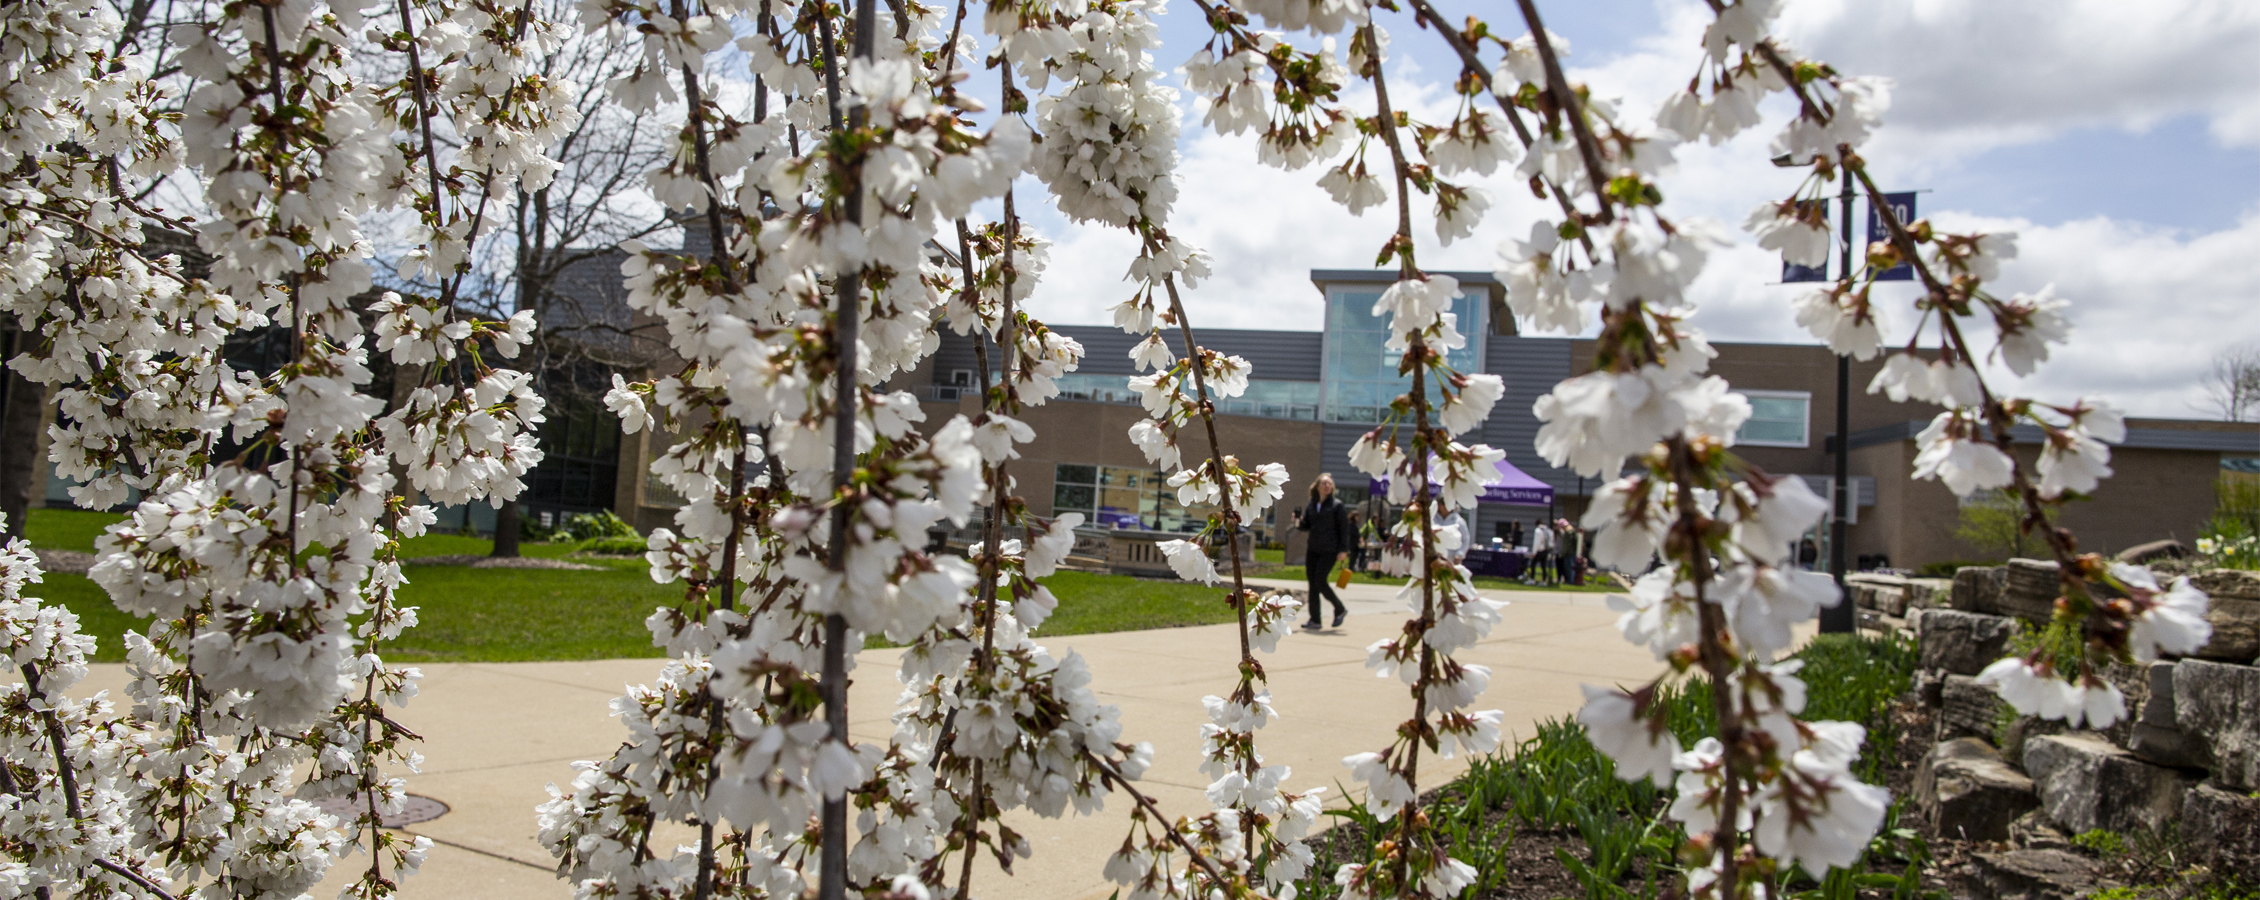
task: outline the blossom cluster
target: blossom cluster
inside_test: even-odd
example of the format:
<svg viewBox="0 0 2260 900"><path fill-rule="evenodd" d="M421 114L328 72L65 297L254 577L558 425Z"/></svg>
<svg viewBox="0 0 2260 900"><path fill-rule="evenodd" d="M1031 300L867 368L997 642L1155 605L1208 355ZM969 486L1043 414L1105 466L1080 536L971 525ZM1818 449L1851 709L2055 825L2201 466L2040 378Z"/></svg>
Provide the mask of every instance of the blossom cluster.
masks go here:
<svg viewBox="0 0 2260 900"><path fill-rule="evenodd" d="M631 308L660 320L684 368L639 384L620 380L605 400L629 429L677 432L652 472L689 502L647 540L654 579L686 583L684 603L656 610L646 623L671 660L657 685L636 688L616 703L632 735L610 759L591 761L541 809L542 836L583 895L789 894L816 883L906 891L941 884L983 847L1007 865L1031 846L998 819L1008 810L1089 813L1144 772L1152 751L1123 739L1114 709L1097 702L1081 659L1055 657L1030 637L1057 602L1041 584L1073 547L1076 518L1037 522L1008 491L1007 464L1034 434L1014 416L1053 395L1082 348L1015 309L1042 270L1040 245L1019 235L1007 190L1036 152L1028 123L1009 114L982 132L956 89L956 53L926 54L917 39L938 24L925 9L894 9L836 82L809 77L821 61L840 58L852 18L789 22L725 3L661 12L625 2L584 5L584 27L641 40L647 65L611 86L623 102L646 108L682 101L687 127L677 155L648 177L662 200L704 215L712 256L686 256L631 243L623 271ZM932 424L915 396L880 386L933 351L945 326L1000 350L984 412ZM844 678L867 634L904 644L896 734L881 745L851 743L845 735ZM712 98L709 62L728 34L727 17L750 14L755 34L739 43L763 92L754 122L733 120ZM966 559L927 552L930 531L983 525ZM652 827L667 820L698 827L701 839L668 855L652 846ZM972 203L1006 193L1007 221L977 227L966 222ZM955 273L926 252L950 219L958 230ZM1045 72L1074 48L1044 43L1026 65ZM1153 177L1124 164L1081 179Z"/></svg>
<svg viewBox="0 0 2260 900"><path fill-rule="evenodd" d="M420 864L429 843L375 827L405 796L395 771L417 764L410 737L384 713L415 694L416 670L385 664L373 648L415 622L415 610L397 605L397 544L436 520L391 473L396 464L417 469L417 487L444 503L516 495L520 476L540 459L529 432L542 418L522 376L483 365L424 371L413 411L372 396L366 314L380 319L378 341L408 365L514 350L530 339L531 317L489 323L460 317L445 296L398 317L399 299L373 300L363 216L399 208L431 226L415 256L454 274L477 230L473 210L519 179L547 177L546 146L565 123L556 87L535 74L525 41L546 31L495 8L428 3L400 10L403 45L366 37L358 9L306 3L208 9L165 35L179 73L153 71L159 57L115 50L149 45L102 4L27 4L8 11L6 140L30 165L7 174L6 255L0 302L36 340L11 366L52 385L68 421L54 431L50 454L81 504L112 507L140 494L134 511L100 539L93 576L121 607L154 619L146 633L127 636L133 709L92 742L136 731L130 779L89 772L81 785L120 816L66 804L70 816L99 815L131 845L100 844L72 870L50 869L38 891L203 877L231 896L296 895L320 880L339 851L362 846L371 862L347 893L385 897ZM171 217L141 204L149 186L178 175L201 189L199 218ZM287 347L279 368L246 371L226 352L228 340L250 336ZM352 795L362 811L341 820L318 812L309 799ZM398 62L413 75L392 88L356 77ZM433 471L436 459L474 460L452 474ZM427 93L427 76L450 89L451 106ZM442 156L433 119L461 148ZM461 165L485 166L484 178L462 178Z"/></svg>
<svg viewBox="0 0 2260 900"><path fill-rule="evenodd" d="M1884 271L1911 267L1924 289L1913 305L1917 325L1905 346L1889 351L1868 392L1943 407L1917 438L1915 477L1940 481L1957 495L2007 489L2020 510L2019 529L2039 531L2059 567L2062 597L2034 652L1994 664L1985 676L2019 712L2101 727L2124 716L2124 699L2098 672L2105 660L2149 660L2159 653L2192 653L2209 638L2202 619L2208 599L2184 582L2162 591L2148 571L2109 564L2094 554L2080 554L2070 532L2051 523L2046 510L2091 495L2110 474L2110 445L2126 439L2123 413L2097 398L2054 403L2013 395L1985 378L1980 367L1989 360L2017 376L2031 375L2072 333L2066 302L2051 289L2003 298L1986 289L2018 251L2015 233L1948 234L1925 221L1902 222L1880 195L1859 152L1888 104L1887 83L1845 76L1824 63L1802 58L1766 30L1779 10L1773 0L1747 0L1722 9L1706 33L1703 73L1665 105L1658 127L1692 141L1699 133L1717 142L1757 123L1755 100L1776 91L1792 94L1799 112L1773 141L1774 152L1812 171L1790 198L1753 209L1745 226L1790 261L1818 265L1831 247L1821 209L1831 183L1852 182L1877 211L1888 235L1863 249L1860 268L1797 300L1798 321L1840 354L1869 359L1884 352L1888 316L1870 292ZM2030 463L2012 453L2019 428L2038 430L2040 447ZM1985 324L1995 335L1989 352L1970 339ZM1936 347L1922 347L1927 331Z"/></svg>
<svg viewBox="0 0 2260 900"><path fill-rule="evenodd" d="M81 701L63 693L85 677L94 639L80 631L76 614L23 594L42 579L38 561L25 541L17 539L0 548L0 656L6 657L8 682L0 683L0 768L0 830L9 836L9 860L0 864L0 891L15 897L105 892L128 893L167 879L164 866L150 848L134 840L128 796L137 766L145 761L148 736L136 723L121 719L106 692Z"/></svg>

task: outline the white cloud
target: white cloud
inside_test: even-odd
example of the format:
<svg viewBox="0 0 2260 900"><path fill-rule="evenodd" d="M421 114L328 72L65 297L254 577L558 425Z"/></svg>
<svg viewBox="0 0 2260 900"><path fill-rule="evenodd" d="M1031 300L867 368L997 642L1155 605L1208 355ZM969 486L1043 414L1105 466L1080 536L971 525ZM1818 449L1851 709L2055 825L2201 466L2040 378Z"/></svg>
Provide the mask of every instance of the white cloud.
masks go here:
<svg viewBox="0 0 2260 900"><path fill-rule="evenodd" d="M2260 146L2260 93L2256 93L2252 50L2260 45L2260 4L2230 0L1990 0L1974 3L1945 0L1802 0L1787 4L1777 30L1800 49L1847 72L1886 74L1897 80L1889 141L1922 145L1924 154L1964 155L1999 145L2032 141L2084 126L2120 126L2138 130L2192 112L2210 118L2216 138L2237 146Z"/></svg>
<svg viewBox="0 0 2260 900"><path fill-rule="evenodd" d="M1798 46L1848 72L1896 79L1895 104L1869 157L1885 186L1912 183L1991 148L2101 124L2140 129L2168 117L2200 113L2224 140L2260 142L2260 96L2249 92L2250 47L2260 46L2260 4L2048 2L2021 0L1968 4L1872 0L1806 0L1791 4L1781 31ZM2046 227L1950 208L1928 212L1945 228L2020 231L2023 251L1996 288L2004 295L2052 284L2070 301L2077 334L2022 387L2045 400L2102 395L2144 416L2202 416L2199 377L2214 351L2260 332L2260 214L2214 234L2188 235L2098 217ZM1320 297L1307 280L1310 268L1368 268L1395 221L1387 208L1353 218L1312 185L1321 169L1284 172L1257 165L1251 141L1209 135L1188 119L1180 200L1170 228L1212 252L1218 275L1186 295L1197 326L1311 330L1320 328ZM1786 195L1801 174L1772 168L1765 148L1788 107L1777 97L1768 123L1723 146L1679 147L1679 167L1663 182L1669 215L1737 223L1754 204ZM1811 342L1787 312L1798 287L1777 285L1780 260L1742 240L1716 254L1692 293L1703 306L1696 321L1717 340ZM1059 322L1104 322L1104 308L1128 296L1122 276L1134 246L1126 235L1040 216L1032 224L1059 241L1034 311ZM1637 121L1695 71L1705 13L1699 3L1662 0L1662 30L1595 66L1572 71L1603 95L1622 97L1628 120ZM1500 240L1525 234L1533 217L1552 211L1512 177L1484 180L1496 205L1474 237L1442 249L1422 226L1419 257L1427 268L1490 270ZM1392 92L1419 115L1446 119L1444 86L1404 63L1392 68ZM1415 32L1399 35L1399 59L1410 59L1414 41L1434 38ZM1415 201L1415 218L1428 219L1429 204ZM1898 315L1901 341L1913 316ZM1883 289L1910 300L1911 288Z"/></svg>
<svg viewBox="0 0 2260 900"><path fill-rule="evenodd" d="M2041 228L2022 222L1986 223L1995 228L2007 226L2021 232L2019 260L2004 270L1999 292L2030 292L2052 283L2057 294L2071 300L2075 334L2031 379L2043 398L2060 400L2079 395L2100 395L2140 414L2182 418L2205 417L2200 381L2215 354L2260 332L2260 254L2260 216L2246 216L2235 228L2187 239L2168 231L2098 218ZM1957 230L1978 224L1956 216L1940 219Z"/></svg>
<svg viewBox="0 0 2260 900"><path fill-rule="evenodd" d="M1179 171L1181 194L1167 226L1172 233L1208 250L1215 262L1216 276L1183 293L1196 326L1316 331L1322 329L1320 296L1308 278L1311 268L1369 268L1396 225L1393 204L1353 216L1314 185L1324 168L1317 164L1291 173L1259 164L1252 137L1222 137L1200 129L1198 118L1188 115ZM1031 299L1035 315L1070 324L1110 321L1104 309L1130 296L1130 284L1122 279L1137 246L1124 230L1072 225L1049 210L1028 213L1030 225L1055 242L1045 280ZM1512 174L1464 180L1488 191L1494 206L1475 235L1442 248L1435 239L1433 203L1418 196L1413 202L1418 260L1430 269L1491 271L1501 235L1527 233L1529 220L1544 208ZM1449 96L1408 65L1391 73L1392 99L1426 121L1450 121ZM1386 151L1375 145L1368 165L1386 168Z"/></svg>

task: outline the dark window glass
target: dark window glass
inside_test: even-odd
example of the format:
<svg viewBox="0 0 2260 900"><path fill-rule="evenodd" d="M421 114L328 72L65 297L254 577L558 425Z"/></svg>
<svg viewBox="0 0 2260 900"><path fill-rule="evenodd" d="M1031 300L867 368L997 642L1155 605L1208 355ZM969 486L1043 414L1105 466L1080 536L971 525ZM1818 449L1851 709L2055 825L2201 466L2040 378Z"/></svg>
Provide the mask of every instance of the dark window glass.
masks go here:
<svg viewBox="0 0 2260 900"><path fill-rule="evenodd" d="M1097 483L1097 467L1084 465L1061 464L1055 468L1055 483L1090 485Z"/></svg>

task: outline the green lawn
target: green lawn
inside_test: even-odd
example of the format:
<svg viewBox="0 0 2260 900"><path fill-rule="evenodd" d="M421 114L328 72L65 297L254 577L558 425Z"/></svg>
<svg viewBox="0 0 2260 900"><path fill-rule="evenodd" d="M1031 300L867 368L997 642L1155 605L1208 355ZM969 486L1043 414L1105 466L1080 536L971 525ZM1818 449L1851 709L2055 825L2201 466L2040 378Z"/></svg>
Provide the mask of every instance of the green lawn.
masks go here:
<svg viewBox="0 0 2260 900"><path fill-rule="evenodd" d="M494 569L408 564L401 602L419 607L419 624L386 647L385 657L399 661L515 661L650 657L659 655L642 623L655 607L680 600L682 585L654 585L641 559L576 558L598 570ZM1186 626L1232 621L1221 590L1183 583L1079 572L1060 572L1045 581L1061 603L1040 634L1065 635ZM103 591L85 576L55 573L30 592L79 614L83 631L98 637L96 661L115 662L124 659L119 635L146 624L117 610ZM27 528L35 547L89 551L103 527L121 518L113 514L41 509L32 511ZM457 535L429 535L403 543L406 558L488 553L489 540ZM522 544L526 556L561 557L570 551L570 545Z"/></svg>
<svg viewBox="0 0 2260 900"><path fill-rule="evenodd" d="M31 543L37 548L93 552L95 541L107 526L123 519L121 514L75 510L34 508L28 511L25 527L26 534Z"/></svg>

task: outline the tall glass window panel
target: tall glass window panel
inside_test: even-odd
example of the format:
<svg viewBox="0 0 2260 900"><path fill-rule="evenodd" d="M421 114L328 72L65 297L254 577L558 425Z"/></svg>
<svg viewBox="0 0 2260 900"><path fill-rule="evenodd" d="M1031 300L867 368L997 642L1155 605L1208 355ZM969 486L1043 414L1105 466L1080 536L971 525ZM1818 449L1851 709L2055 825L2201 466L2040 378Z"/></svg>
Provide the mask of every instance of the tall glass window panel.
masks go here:
<svg viewBox="0 0 2260 900"><path fill-rule="evenodd" d="M1810 394L1805 392L1747 390L1742 392L1747 397L1753 413L1737 433L1737 443L1754 446L1791 447L1803 448L1810 445L1809 418Z"/></svg>
<svg viewBox="0 0 2260 900"><path fill-rule="evenodd" d="M1383 291L1378 288L1340 288L1328 291L1326 347L1323 372L1325 396L1324 417L1327 422L1376 423L1386 417L1389 403L1409 388L1411 378L1397 374L1400 354L1385 349L1389 339L1387 319L1372 312ZM1447 352L1446 361L1461 372L1479 372L1480 344L1484 330L1485 293L1463 291L1451 302L1457 330L1467 337L1467 345ZM1432 383L1427 390L1431 401L1440 401L1440 393Z"/></svg>

